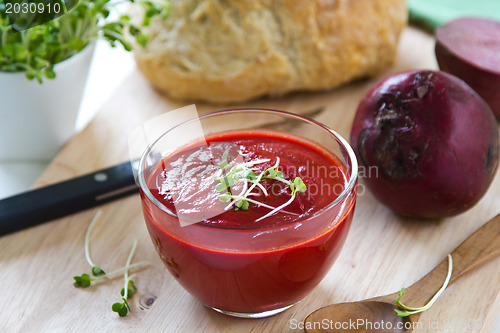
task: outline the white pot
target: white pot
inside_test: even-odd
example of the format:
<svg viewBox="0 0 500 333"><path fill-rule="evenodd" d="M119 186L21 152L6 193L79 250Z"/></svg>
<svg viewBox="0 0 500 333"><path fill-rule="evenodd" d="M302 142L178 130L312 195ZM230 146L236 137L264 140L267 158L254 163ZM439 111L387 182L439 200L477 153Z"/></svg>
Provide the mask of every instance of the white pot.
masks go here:
<svg viewBox="0 0 500 333"><path fill-rule="evenodd" d="M29 81L22 72L14 73L0 72L0 161L20 161L40 160L47 161L53 158L64 144L75 133L75 124L78 114L94 51L95 43L92 43L76 55L54 66L56 78L52 80L44 78L42 85L35 80Z"/></svg>

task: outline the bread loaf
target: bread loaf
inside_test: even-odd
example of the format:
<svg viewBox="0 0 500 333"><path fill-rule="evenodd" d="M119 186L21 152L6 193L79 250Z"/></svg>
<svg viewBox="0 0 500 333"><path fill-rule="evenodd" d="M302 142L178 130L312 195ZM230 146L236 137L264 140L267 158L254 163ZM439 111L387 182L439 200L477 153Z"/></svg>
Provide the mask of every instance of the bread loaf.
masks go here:
<svg viewBox="0 0 500 333"><path fill-rule="evenodd" d="M394 58L399 35L407 21L406 0L171 0L172 10L167 20L154 20L148 30L150 39L146 48L137 48L135 54L138 67L149 81L160 90L175 98L221 103L246 101L265 95L281 94L298 90L319 90L330 89L357 78L375 74L390 65Z"/></svg>

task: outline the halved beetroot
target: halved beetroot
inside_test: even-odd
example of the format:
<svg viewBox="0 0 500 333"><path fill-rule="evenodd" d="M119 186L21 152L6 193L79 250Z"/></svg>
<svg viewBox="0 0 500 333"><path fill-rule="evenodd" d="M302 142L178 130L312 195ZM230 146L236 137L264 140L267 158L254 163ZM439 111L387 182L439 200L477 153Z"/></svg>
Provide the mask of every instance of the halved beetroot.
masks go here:
<svg viewBox="0 0 500 333"><path fill-rule="evenodd" d="M499 145L499 136L495 117L486 102L463 81L449 74L438 71L411 71L392 75L378 82L361 101L356 114L351 134L351 143L357 154L361 168L365 168L365 183L378 200L398 213L406 216L422 218L439 218L458 214L472 207L484 194L492 181L498 165Z"/></svg>
<svg viewBox="0 0 500 333"><path fill-rule="evenodd" d="M435 53L440 69L461 78L479 94L489 105L499 120L500 118L500 22L481 18L461 18L452 21L436 30L436 38Z"/></svg>

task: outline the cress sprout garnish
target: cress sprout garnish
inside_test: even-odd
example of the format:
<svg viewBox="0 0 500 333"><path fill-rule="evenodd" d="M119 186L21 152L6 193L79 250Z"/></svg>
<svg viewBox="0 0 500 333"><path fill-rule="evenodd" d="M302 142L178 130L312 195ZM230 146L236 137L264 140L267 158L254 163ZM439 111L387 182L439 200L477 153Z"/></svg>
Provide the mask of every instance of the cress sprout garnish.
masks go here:
<svg viewBox="0 0 500 333"><path fill-rule="evenodd" d="M96 265L91 258L90 251L90 237L91 231L102 211L98 211L93 218L86 231L84 246L86 259L91 268L92 276L86 273L85 273L80 276L74 276L74 286L78 288L86 288L91 286L92 282L105 279L112 279L117 277L123 275L125 283L120 293L122 297L123 303L117 302L112 305L112 310L122 317L126 316L130 311L130 307L127 301L135 292L137 289L132 279L136 275L134 274L129 276L129 270L138 267L150 265L148 261L143 261L133 264L131 262L137 245L137 241L134 241L125 266L105 274L103 269Z"/></svg>
<svg viewBox="0 0 500 333"><path fill-rule="evenodd" d="M401 299L405 292L405 288L402 288L398 297L396 301L396 305L405 310L394 309L399 317L404 317L408 316L428 310L434 303L444 291L448 285L451 278L452 272L453 263L452 256L448 254L448 273L445 281L442 286L429 302L425 305L421 307L415 308L404 305L401 301Z"/></svg>
<svg viewBox="0 0 500 333"><path fill-rule="evenodd" d="M234 205L236 210L240 209L245 210L249 210L249 203L254 203L272 210L263 216L257 219L256 222L266 218L280 211L297 216L297 214L285 211L284 208L292 203L298 192L302 193L306 191L307 187L301 178L297 177L292 181L284 179L283 173L278 170L280 158L276 156L276 163L271 167L258 174L257 175L251 167L260 164L265 163L270 161L270 159L259 159L234 165L231 165L228 160L228 152L225 151L219 164L220 169L213 178L218 182L215 187L217 191L221 193L219 197L220 201L229 203L225 208L226 211ZM291 196L289 200L278 207L274 207L250 198L248 196L254 196L259 194L252 192L257 186L265 196L269 195L266 188L259 182L270 179L275 180L283 183L289 186L291 191ZM243 187L239 194L232 194L231 187L237 183L243 183Z"/></svg>

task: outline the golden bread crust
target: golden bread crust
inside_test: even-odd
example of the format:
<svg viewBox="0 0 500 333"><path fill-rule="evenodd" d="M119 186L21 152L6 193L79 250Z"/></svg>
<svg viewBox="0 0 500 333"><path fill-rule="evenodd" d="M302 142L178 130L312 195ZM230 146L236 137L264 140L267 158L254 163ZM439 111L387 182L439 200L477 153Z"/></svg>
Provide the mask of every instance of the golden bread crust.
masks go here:
<svg viewBox="0 0 500 333"><path fill-rule="evenodd" d="M319 90L330 89L357 78L374 75L389 66L394 59L399 35L407 22L407 8L405 0L207 0L172 0L172 14L165 20L154 20L148 30L150 40L146 48L136 48L135 57L138 67L147 79L160 90L175 98L205 101L219 103L247 101L264 95L282 94L296 90Z"/></svg>

